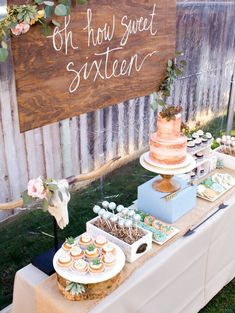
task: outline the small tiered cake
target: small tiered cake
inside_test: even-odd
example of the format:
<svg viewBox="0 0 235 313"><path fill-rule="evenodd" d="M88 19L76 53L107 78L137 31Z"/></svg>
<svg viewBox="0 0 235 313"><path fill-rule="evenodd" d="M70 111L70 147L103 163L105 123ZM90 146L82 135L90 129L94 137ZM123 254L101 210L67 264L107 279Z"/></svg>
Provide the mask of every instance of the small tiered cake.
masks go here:
<svg viewBox="0 0 235 313"><path fill-rule="evenodd" d="M168 120L160 115L162 114L158 114L157 121L157 132L151 135L150 140L150 158L154 161L159 164L166 165L176 165L184 162L186 158L187 150L187 137L181 134L181 113L175 115L175 119Z"/></svg>

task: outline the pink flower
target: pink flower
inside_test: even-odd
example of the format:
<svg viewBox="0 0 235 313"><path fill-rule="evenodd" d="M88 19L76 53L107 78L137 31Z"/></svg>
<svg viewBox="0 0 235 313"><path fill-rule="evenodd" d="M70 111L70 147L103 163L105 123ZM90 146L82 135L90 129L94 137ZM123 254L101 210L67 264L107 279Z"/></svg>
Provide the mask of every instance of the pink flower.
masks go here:
<svg viewBox="0 0 235 313"><path fill-rule="evenodd" d="M21 34L22 32L22 26L20 25L23 23L21 23L19 24L18 24L13 28L11 30L13 34L17 36Z"/></svg>
<svg viewBox="0 0 235 313"><path fill-rule="evenodd" d="M35 179L31 179L28 183L28 195L34 197L32 198L37 198L42 199L46 198L46 190L44 188L43 182L41 178L42 177L39 177Z"/></svg>
<svg viewBox="0 0 235 313"><path fill-rule="evenodd" d="M23 34L29 31L30 27L31 26L27 23L21 23L22 25L22 34Z"/></svg>
<svg viewBox="0 0 235 313"><path fill-rule="evenodd" d="M28 23L25 23L23 22L18 24L13 28L11 29L12 33L17 36L25 33L29 30L30 26Z"/></svg>

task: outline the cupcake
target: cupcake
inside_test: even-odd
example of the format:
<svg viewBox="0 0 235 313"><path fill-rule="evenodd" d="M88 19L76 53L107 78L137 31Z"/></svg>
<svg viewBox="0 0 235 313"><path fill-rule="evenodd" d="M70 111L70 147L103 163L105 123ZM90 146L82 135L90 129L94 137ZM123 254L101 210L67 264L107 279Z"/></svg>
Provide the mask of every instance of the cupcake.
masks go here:
<svg viewBox="0 0 235 313"><path fill-rule="evenodd" d="M87 259L91 260L98 257L99 255L99 250L94 246L96 245L91 244L89 245L88 245L85 251L85 256L86 254Z"/></svg>
<svg viewBox="0 0 235 313"><path fill-rule="evenodd" d="M187 138L188 143L189 142L193 140L194 139L190 136L188 137Z"/></svg>
<svg viewBox="0 0 235 313"><path fill-rule="evenodd" d="M73 263L73 266L74 270L75 270L81 274L86 274L88 271L88 264L85 260L81 259L77 260Z"/></svg>
<svg viewBox="0 0 235 313"><path fill-rule="evenodd" d="M199 152L194 155L198 158L196 159L202 160L204 155L202 154L204 153Z"/></svg>
<svg viewBox="0 0 235 313"><path fill-rule="evenodd" d="M105 255L107 253L111 253L115 254L116 252L116 250L113 244L109 243L107 244L105 244L102 249L102 251Z"/></svg>
<svg viewBox="0 0 235 313"><path fill-rule="evenodd" d="M102 260L105 266L107 267L111 267L116 263L116 259L114 254L110 253L106 253L102 258Z"/></svg>
<svg viewBox="0 0 235 313"><path fill-rule="evenodd" d="M59 257L57 262L60 267L67 268L71 266L72 264L72 256L71 258L70 254L64 253L62 253Z"/></svg>
<svg viewBox="0 0 235 313"><path fill-rule="evenodd" d="M92 260L90 264L89 265L89 271L94 274L102 273L104 271L105 267L103 262L98 258L97 258L93 260Z"/></svg>
<svg viewBox="0 0 235 313"><path fill-rule="evenodd" d="M206 135L206 136L208 139L208 140L212 139L212 137L211 133L207 132Z"/></svg>
<svg viewBox="0 0 235 313"><path fill-rule="evenodd" d="M194 141L190 141L187 143L187 147L190 148L194 148L195 146L195 142Z"/></svg>
<svg viewBox="0 0 235 313"><path fill-rule="evenodd" d="M204 132L204 131L200 129L200 130L197 131L197 133L201 138L203 136Z"/></svg>
<svg viewBox="0 0 235 313"><path fill-rule="evenodd" d="M149 215L144 218L144 223L145 223L150 226L152 226L152 224L156 218L153 216Z"/></svg>
<svg viewBox="0 0 235 313"><path fill-rule="evenodd" d="M80 236L78 241L82 248L84 248L84 249L89 245L93 243L93 240L90 234L86 233L85 233Z"/></svg>
<svg viewBox="0 0 235 313"><path fill-rule="evenodd" d="M75 239L72 237L68 237L64 243L62 247L65 251L70 251L71 249L75 244Z"/></svg>
<svg viewBox="0 0 235 313"><path fill-rule="evenodd" d="M207 143L208 142L208 138L205 136L203 136L202 139L202 143Z"/></svg>
<svg viewBox="0 0 235 313"><path fill-rule="evenodd" d="M197 132L196 132L192 134L192 138L195 139L199 138L199 136Z"/></svg>
<svg viewBox="0 0 235 313"><path fill-rule="evenodd" d="M200 138L198 138L194 140L196 146L197 144L197 146L201 145L202 141L202 139Z"/></svg>
<svg viewBox="0 0 235 313"><path fill-rule="evenodd" d="M94 244L96 247L101 248L107 243L108 243L107 239L103 236L99 235L100 236L97 236L95 241Z"/></svg>
<svg viewBox="0 0 235 313"><path fill-rule="evenodd" d="M75 259L79 259L83 258L84 254L84 253L81 248L77 245L76 245L72 247L70 251L70 255Z"/></svg>

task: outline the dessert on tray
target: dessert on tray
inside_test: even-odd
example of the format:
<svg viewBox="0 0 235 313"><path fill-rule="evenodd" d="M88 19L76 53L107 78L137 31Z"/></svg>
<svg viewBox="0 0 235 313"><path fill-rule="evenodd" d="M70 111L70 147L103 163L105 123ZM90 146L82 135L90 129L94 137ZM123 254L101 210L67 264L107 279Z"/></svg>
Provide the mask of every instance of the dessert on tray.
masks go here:
<svg viewBox="0 0 235 313"><path fill-rule="evenodd" d="M103 272L105 269L105 268L104 264L100 258L95 258L97 259L92 260L89 265L89 271L94 274L98 274Z"/></svg>
<svg viewBox="0 0 235 313"><path fill-rule="evenodd" d="M73 262L73 260L71 256L69 256L71 255L64 252L62 253L61 254L58 259L58 264L60 267L67 268L71 266Z"/></svg>
<svg viewBox="0 0 235 313"><path fill-rule="evenodd" d="M217 199L234 186L235 186L235 178L229 174L223 174L217 173L213 175L202 181L198 186L197 193L198 197L200 197L209 201L214 201Z"/></svg>
<svg viewBox="0 0 235 313"><path fill-rule="evenodd" d="M79 244L84 248L85 248L89 245L93 243L93 240L90 234L86 233L82 234L79 238Z"/></svg>
<svg viewBox="0 0 235 313"><path fill-rule="evenodd" d="M145 213L139 210L136 210L136 213L140 215L141 219L138 225L144 229L146 229L151 232L152 232L153 236L153 242L154 242L161 245L163 244L174 236L178 233L179 233L179 230L173 226L165 223L161 221L153 216Z"/></svg>
<svg viewBox="0 0 235 313"><path fill-rule="evenodd" d="M79 274L98 274L108 270L116 264L117 260L117 250L115 244L110 243L104 236L99 235L93 238L89 233L85 233L76 239L70 237L69 240L71 247L70 249L67 248L68 242L67 238L61 249L57 260L57 264L60 268L73 271ZM84 245L84 238L86 242L92 242L88 246ZM97 247L93 242L100 244L100 247ZM65 250L64 245L66 248Z"/></svg>
<svg viewBox="0 0 235 313"><path fill-rule="evenodd" d="M133 209L124 207L123 205L117 205L113 202L104 201L99 205L95 205L93 208L93 212L98 216L87 222L86 227L87 232L88 232L95 237L94 245L101 250L105 258L102 259L107 266L111 265L114 261L112 255L116 255L116 245L122 249L126 257L127 262L133 262L152 248L152 233L139 227L138 224L140 217Z"/></svg>
<svg viewBox="0 0 235 313"><path fill-rule="evenodd" d="M62 246L65 251L70 251L73 246L75 245L75 241L73 237L68 237L64 243L63 246Z"/></svg>
<svg viewBox="0 0 235 313"><path fill-rule="evenodd" d="M187 137L181 134L181 113L176 114L174 118L169 120L161 116L161 113L159 113L157 119L157 132L150 136L150 158L154 161L159 164L168 165L174 165L182 163L185 161L187 153Z"/></svg>
<svg viewBox="0 0 235 313"><path fill-rule="evenodd" d="M84 253L82 249L77 245L76 245L72 247L70 251L70 255L75 259L80 259L84 257Z"/></svg>

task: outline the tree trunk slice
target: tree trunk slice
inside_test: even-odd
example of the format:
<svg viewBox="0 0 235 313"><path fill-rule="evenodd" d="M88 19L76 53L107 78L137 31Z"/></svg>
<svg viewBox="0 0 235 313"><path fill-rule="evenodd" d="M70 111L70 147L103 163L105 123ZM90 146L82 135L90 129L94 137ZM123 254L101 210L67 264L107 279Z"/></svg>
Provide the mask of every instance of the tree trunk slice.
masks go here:
<svg viewBox="0 0 235 313"><path fill-rule="evenodd" d="M66 286L66 282L67 280L62 277L57 273L57 281L60 293L68 300L72 301L93 300L97 299L101 299L108 295L112 292L120 285L123 280L121 279L122 277L122 273L120 273L114 277L106 281L94 284L88 284L84 285L85 289L85 293L83 293L79 295L73 295L69 292L65 290Z"/></svg>

